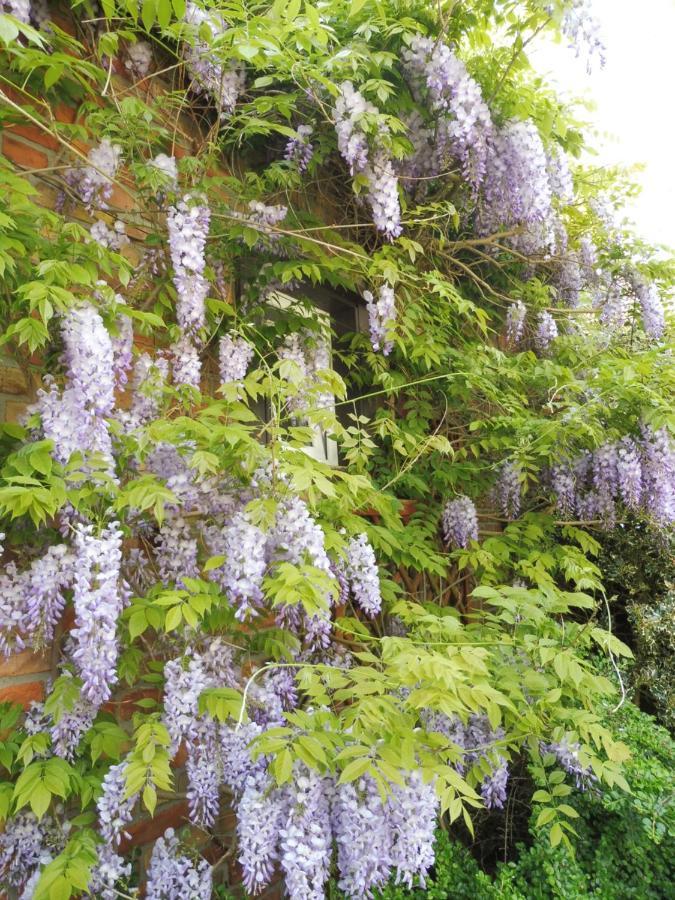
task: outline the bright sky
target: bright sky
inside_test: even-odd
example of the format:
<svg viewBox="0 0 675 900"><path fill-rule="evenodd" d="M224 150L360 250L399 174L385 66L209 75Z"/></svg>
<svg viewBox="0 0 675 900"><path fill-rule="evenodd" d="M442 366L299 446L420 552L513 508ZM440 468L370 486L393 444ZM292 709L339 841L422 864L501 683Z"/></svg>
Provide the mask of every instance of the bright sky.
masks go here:
<svg viewBox="0 0 675 900"><path fill-rule="evenodd" d="M593 9L601 24L601 31L606 47L607 65L602 70L596 62L588 76L584 59L576 59L573 51L565 45L540 44L530 55L537 69L546 72L562 92L592 99L598 107L590 114L600 131L605 133L598 161L610 164L645 164L645 170L637 176L644 189L628 210L628 214L636 221L639 233L650 242L666 244L675 249L675 108L671 100L675 85L675 0L594 0Z"/></svg>

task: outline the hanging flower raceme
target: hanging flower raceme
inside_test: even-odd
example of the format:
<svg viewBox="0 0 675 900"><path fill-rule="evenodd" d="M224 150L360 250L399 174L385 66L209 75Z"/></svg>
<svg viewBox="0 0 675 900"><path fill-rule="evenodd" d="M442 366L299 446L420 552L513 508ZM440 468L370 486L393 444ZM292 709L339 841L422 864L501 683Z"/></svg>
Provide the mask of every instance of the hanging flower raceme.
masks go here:
<svg viewBox="0 0 675 900"><path fill-rule="evenodd" d="M111 196L113 188L113 182L122 159L122 147L113 144L106 138L98 146L92 148L87 155L87 159L90 165L79 168L73 168L66 171L65 180L78 199L90 210L97 206L103 209L107 208L107 201Z"/></svg>
<svg viewBox="0 0 675 900"><path fill-rule="evenodd" d="M174 830L170 828L155 843L148 868L146 894L147 900L203 900L212 896L212 868L204 858L195 861L182 852Z"/></svg>
<svg viewBox="0 0 675 900"><path fill-rule="evenodd" d="M365 534L361 534L349 540L345 573L353 597L358 606L371 618L378 614L381 610L382 602L380 587L379 573L373 549Z"/></svg>
<svg viewBox="0 0 675 900"><path fill-rule="evenodd" d="M518 300L508 308L506 319L506 340L508 345L513 348L517 348L521 342L523 337L526 322L527 310L522 300Z"/></svg>
<svg viewBox="0 0 675 900"><path fill-rule="evenodd" d="M296 136L289 139L287 143L284 155L286 160L293 163L297 168L298 172L303 173L307 170L308 165L312 158L314 150L313 146L310 140L313 130L313 126L305 124L298 126Z"/></svg>
<svg viewBox="0 0 675 900"><path fill-rule="evenodd" d="M267 567L265 547L265 536L261 529L251 523L244 512L237 512L222 529L214 528L209 529L206 537L211 553L215 556L224 556L225 560L222 565L209 571L209 577L220 586L228 598L236 607L236 617L242 620L255 613L261 607L263 600L262 584Z"/></svg>
<svg viewBox="0 0 675 900"><path fill-rule="evenodd" d="M331 781L301 764L297 764L292 780L285 791L287 801L285 814L279 832L280 863L285 877L285 885L290 897L296 900L322 897L329 876L332 853L332 838L330 808Z"/></svg>
<svg viewBox="0 0 675 900"><path fill-rule="evenodd" d="M552 315L545 310L540 313L534 338L535 347L542 354L547 352L551 344L558 336L558 330L556 322Z"/></svg>
<svg viewBox="0 0 675 900"><path fill-rule="evenodd" d="M445 43L417 34L402 55L404 67L409 76L416 99L421 102L428 95L430 108L435 118L435 145L431 167L437 170L426 174L439 174L446 160L454 158L460 163L464 178L475 194L483 180L486 170L488 150L493 132L491 116L478 84L468 73L465 65Z"/></svg>
<svg viewBox="0 0 675 900"><path fill-rule="evenodd" d="M127 430L132 430L147 424L159 416L163 390L168 380L169 372L169 363L163 356L152 357L144 353L137 357L133 369L131 392L132 396L132 402L129 410L121 411L118 416Z"/></svg>
<svg viewBox="0 0 675 900"><path fill-rule="evenodd" d="M590 765L583 766L580 757L580 744L576 742L571 743L566 736L561 741L548 744L542 744L540 749L542 754L549 753L554 755L559 765L569 774L573 776L577 789L585 791L597 780Z"/></svg>
<svg viewBox="0 0 675 900"><path fill-rule="evenodd" d="M496 495L502 514L509 519L514 519L518 517L521 508L522 470L517 462L507 460L501 466L496 488Z"/></svg>
<svg viewBox="0 0 675 900"><path fill-rule="evenodd" d="M187 67L193 80L191 86L196 92L204 92L210 95L223 118L231 115L235 108L238 98L244 90L246 82L245 71L240 62L233 60L222 62L218 59L218 53L212 49L207 42L196 36L185 49L185 58ZM204 26L211 32L212 40L216 41L228 28L222 17L214 10L204 10L193 2L188 2L186 7L185 21L195 27L198 35Z"/></svg>
<svg viewBox="0 0 675 900"><path fill-rule="evenodd" d="M219 340L219 365L220 379L222 384L242 382L245 377L248 367L254 354L254 348L245 338L236 335L226 334Z"/></svg>
<svg viewBox="0 0 675 900"><path fill-rule="evenodd" d="M83 683L83 695L98 707L109 699L113 687L117 680L117 657L118 653L117 622L125 603L125 593L120 576L122 536L118 522L112 522L97 536L92 526L76 526L74 545L75 553L73 599L75 614L75 626L71 634L74 642L73 660Z"/></svg>
<svg viewBox="0 0 675 900"><path fill-rule="evenodd" d="M448 501L443 511L442 518L443 537L447 544L459 548L467 548L471 540L478 540L478 521L476 509L472 501L464 494L452 500Z"/></svg>
<svg viewBox="0 0 675 900"><path fill-rule="evenodd" d="M169 209L167 220L171 258L174 270L174 283L177 295L177 305L176 312L178 324L185 334L194 335L205 325L205 301L208 291L208 283L204 277L206 240L208 235L210 220L210 210L204 203L192 203L188 194L176 206Z"/></svg>
<svg viewBox="0 0 675 900"><path fill-rule="evenodd" d="M349 81L340 84L340 93L334 106L335 125L339 151L349 166L352 175L359 174L364 176L368 184L367 195L376 228L391 240L401 233L398 181L391 159L382 143L388 134L382 126L373 141L375 148L371 153L367 133L364 129L364 116L376 116L379 112Z"/></svg>
<svg viewBox="0 0 675 900"><path fill-rule="evenodd" d="M381 350L385 356L389 355L394 345L393 341L388 337L396 322L396 309L394 291L390 285L384 284L380 287L376 298L370 291L365 291L363 295L365 300L368 314L371 343L376 352Z"/></svg>
<svg viewBox="0 0 675 900"><path fill-rule="evenodd" d="M122 838L127 835L124 828L131 822L138 792L126 797L126 782L127 762L123 761L110 767L103 779L102 792L96 803L98 814L99 832L104 841L98 851L99 858L92 874L92 887L103 900L115 900L119 895L115 888L117 883L131 874L131 864L117 852Z"/></svg>
<svg viewBox="0 0 675 900"><path fill-rule="evenodd" d="M268 777L248 778L237 807L238 860L242 869L244 886L251 895L255 895L270 883L275 871L279 858L279 833L286 815L286 800L284 792L274 786Z"/></svg>

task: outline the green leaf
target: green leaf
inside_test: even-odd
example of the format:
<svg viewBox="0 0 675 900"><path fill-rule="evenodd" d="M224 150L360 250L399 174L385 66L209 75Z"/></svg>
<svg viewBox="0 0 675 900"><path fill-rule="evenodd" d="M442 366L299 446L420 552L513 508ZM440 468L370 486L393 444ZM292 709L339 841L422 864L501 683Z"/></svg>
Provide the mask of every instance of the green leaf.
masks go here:
<svg viewBox="0 0 675 900"><path fill-rule="evenodd" d="M355 780L365 773L372 766L372 761L369 756L361 759L356 759L347 764L341 773L337 784L344 784Z"/></svg>

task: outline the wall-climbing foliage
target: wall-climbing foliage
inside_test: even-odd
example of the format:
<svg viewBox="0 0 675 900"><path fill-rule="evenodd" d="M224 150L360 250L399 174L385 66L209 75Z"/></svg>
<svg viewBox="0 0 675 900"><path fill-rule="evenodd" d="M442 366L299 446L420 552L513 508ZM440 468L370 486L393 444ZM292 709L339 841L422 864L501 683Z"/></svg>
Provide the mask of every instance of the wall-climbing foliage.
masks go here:
<svg viewBox="0 0 675 900"><path fill-rule="evenodd" d="M437 820L473 831L475 818L508 805L513 770L525 764L532 772L537 827L561 853L576 836L576 793L625 791L628 749L600 704L618 702L616 658L631 651L597 620L604 588L593 529L612 529L634 515L658 542L675 520L675 467L667 295L674 266L634 236L620 217L620 198L631 189L621 174L579 164L586 137L574 115L529 67L525 48L533 34L549 29L601 65L603 50L586 3L490 0L470 4L359 0L186 3L182 0L52 4L3 1L0 6L0 126L28 126L56 147L53 165L29 170L0 158L0 262L3 347L22 366L39 354L45 378L23 423L3 425L0 495L4 554L0 585L0 647L5 655L53 647L56 670L44 702L2 713L0 879L25 898L137 896L142 877L148 898L207 897L222 886L231 851L239 859L247 892L256 894L280 871L292 900L323 897L331 876L349 897L363 897L392 878L411 889L432 870ZM123 843L129 823L181 794L186 801L194 839L185 843L170 829L156 841L144 873ZM360 306L367 328L328 326L314 302L325 295ZM238 815L236 848L224 847L219 817L227 797ZM319 431L337 446L337 466L306 452ZM594 668L597 652L610 655L611 678Z"/></svg>

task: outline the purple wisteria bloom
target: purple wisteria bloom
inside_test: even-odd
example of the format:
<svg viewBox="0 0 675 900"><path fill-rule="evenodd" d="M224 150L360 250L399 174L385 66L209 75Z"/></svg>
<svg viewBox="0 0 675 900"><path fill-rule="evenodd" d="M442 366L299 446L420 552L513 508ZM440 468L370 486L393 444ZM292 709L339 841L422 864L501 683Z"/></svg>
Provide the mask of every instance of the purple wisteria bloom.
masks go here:
<svg viewBox="0 0 675 900"><path fill-rule="evenodd" d="M461 495L447 502L442 515L443 536L447 545L466 549L471 541L478 540L478 521L476 509L471 499L464 495Z"/></svg>

